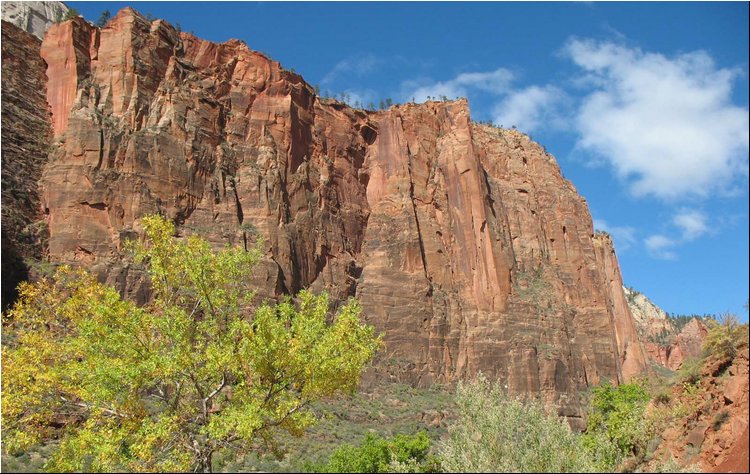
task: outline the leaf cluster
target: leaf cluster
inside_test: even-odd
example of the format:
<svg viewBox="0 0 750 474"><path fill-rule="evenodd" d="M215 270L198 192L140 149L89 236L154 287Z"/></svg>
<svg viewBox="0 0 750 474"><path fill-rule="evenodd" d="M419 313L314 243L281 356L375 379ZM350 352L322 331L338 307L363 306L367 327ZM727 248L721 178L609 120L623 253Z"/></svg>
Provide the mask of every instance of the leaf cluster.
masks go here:
<svg viewBox="0 0 750 474"><path fill-rule="evenodd" d="M422 431L415 435L398 434L389 440L373 434L368 434L358 447L347 443L341 446L334 451L327 463L320 465L308 466L308 471L312 472L355 473L372 473L393 472L397 470L403 472L439 472L439 464L434 457L429 456L430 440L426 432Z"/></svg>
<svg viewBox="0 0 750 474"><path fill-rule="evenodd" d="M217 251L199 237L175 238L175 225L159 216L143 217L144 240L128 244L137 261L145 263L154 289L154 300L143 308L121 298L119 293L83 270L60 267L53 279L20 286L20 300L7 315L6 331L12 334L3 348L2 409L4 450L15 453L50 437L60 437L59 448L46 467L56 471L180 471L189 470L210 471L213 453L229 449L240 452L261 448L275 450L274 432L281 429L298 436L315 421L308 405L319 398L353 391L364 367L381 344L372 327L360 323L361 308L354 299L342 306L335 315L329 315L329 297L304 291L278 305L265 304L253 311L249 305L253 292L247 282L261 251L227 247Z"/></svg>
<svg viewBox="0 0 750 474"><path fill-rule="evenodd" d="M590 448L605 446L607 442L611 443L613 449L607 448L602 451L600 457L605 466L611 469L619 463L626 456L642 454L649 439L649 426L646 416L646 409L650 397L642 385L638 382L616 385L605 383L592 389L591 411L589 415L586 434L584 436L584 443Z"/></svg>
<svg viewBox="0 0 750 474"><path fill-rule="evenodd" d="M741 324L735 315L730 314L726 314L719 318L719 320L707 319L706 322L709 327L708 333L702 344L702 352L705 357L711 357L728 360L732 360L736 354L739 347L748 344L748 324Z"/></svg>

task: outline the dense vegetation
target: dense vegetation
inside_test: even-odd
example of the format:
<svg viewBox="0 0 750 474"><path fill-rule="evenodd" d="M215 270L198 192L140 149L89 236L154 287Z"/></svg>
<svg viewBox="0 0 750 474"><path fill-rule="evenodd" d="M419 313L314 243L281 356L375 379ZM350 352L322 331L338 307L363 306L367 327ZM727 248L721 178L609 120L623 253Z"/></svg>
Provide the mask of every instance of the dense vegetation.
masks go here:
<svg viewBox="0 0 750 474"><path fill-rule="evenodd" d="M51 280L21 285L19 301L7 315L3 352L3 450L15 453L46 439L62 437L45 468L56 471L186 471L211 471L213 454L228 450L239 452L259 448L275 450L275 435L280 429L299 436L314 422L309 405L320 398L354 391L363 368L381 344L371 327L359 323L360 308L355 299L342 306L329 324L327 296L301 292L295 302L288 300L276 306L264 304L252 312L248 306L253 293L246 283L260 252L229 247L215 253L207 242L195 236L182 240L174 238L174 225L159 216L143 218L146 240L130 244L136 260L146 264L154 293L153 301L143 308L122 299L116 290L100 283L85 271L62 267Z"/></svg>
<svg viewBox="0 0 750 474"><path fill-rule="evenodd" d="M60 267L53 278L20 286L20 301L4 317L3 356L3 468L44 468L55 471L193 471L305 470L313 472L615 472L645 468L658 471L677 471L675 460L657 453L661 434L670 423L693 418L705 408L699 404L706 364L724 371L748 341L747 327L732 317L710 320L701 358L687 361L670 379L651 379L616 385L605 383L591 390L587 429L581 435L537 400L510 397L500 384L479 376L476 380L459 384L454 393L438 389L422 390L391 384L389 391L340 399L341 394L352 394L363 369L381 344L371 328L359 322L361 310L353 299L331 316L327 296L304 292L277 305L252 306L248 278L260 251L228 247L216 252L200 237L174 238L174 225L156 216L144 218L145 239L128 245L136 261L145 265L152 283L155 299L143 308L121 299L119 294L82 270ZM711 429L718 431L730 417L726 409L711 416Z"/></svg>

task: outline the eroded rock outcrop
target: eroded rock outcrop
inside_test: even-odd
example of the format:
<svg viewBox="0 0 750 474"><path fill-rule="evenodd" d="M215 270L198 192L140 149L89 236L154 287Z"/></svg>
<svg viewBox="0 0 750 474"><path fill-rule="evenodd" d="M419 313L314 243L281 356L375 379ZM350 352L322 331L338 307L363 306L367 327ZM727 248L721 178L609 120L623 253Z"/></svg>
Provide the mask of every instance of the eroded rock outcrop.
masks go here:
<svg viewBox="0 0 750 474"><path fill-rule="evenodd" d="M68 12L68 8L63 2L53 1L4 1L2 4L2 19L35 36L39 39L43 39L46 31L52 24L63 19L64 15Z"/></svg>
<svg viewBox="0 0 750 474"><path fill-rule="evenodd" d="M646 340L643 344L649 358L658 364L671 370L678 370L686 359L693 358L700 356L703 342L708 333L708 328L703 322L696 318L693 318L678 331L676 330L665 338L658 340Z"/></svg>
<svg viewBox="0 0 750 474"><path fill-rule="evenodd" d="M330 292L339 300L356 294L371 323L385 333L386 348L371 378L389 377L416 384L446 383L481 372L504 380L511 392L540 394L573 420L581 415L580 389L605 379L621 380L643 369L644 357L622 289L622 282L611 242L595 239L586 203L562 176L554 158L520 132L472 124L466 100L400 105L384 111L364 111L318 98L302 78L237 40L217 45L176 30L163 20L149 22L131 9L124 9L102 31L78 19L51 27L42 47L57 144L43 178L43 203L50 231L49 254L53 260L85 264L133 297L146 298L146 288L139 272L120 256L124 239L140 234L140 217L158 211L175 220L182 234L199 233L215 244L252 245L256 235L263 236L267 258L255 276L263 299L309 287Z"/></svg>
<svg viewBox="0 0 750 474"><path fill-rule="evenodd" d="M5 310L15 298L15 288L19 282L28 279L34 269L29 267L27 259L40 259L46 245L46 228L41 215L38 182L48 155L51 136L50 113L45 94L46 84L45 65L39 54L41 43L39 39L9 23L2 21L2 305Z"/></svg>
<svg viewBox="0 0 750 474"><path fill-rule="evenodd" d="M671 318L662 310L641 293L631 288L624 287L624 293L634 321L638 336L641 341L649 360L663 367L673 370L678 370L686 359L697 357L701 354L701 346L708 332L707 326L697 317L689 318L685 317Z"/></svg>

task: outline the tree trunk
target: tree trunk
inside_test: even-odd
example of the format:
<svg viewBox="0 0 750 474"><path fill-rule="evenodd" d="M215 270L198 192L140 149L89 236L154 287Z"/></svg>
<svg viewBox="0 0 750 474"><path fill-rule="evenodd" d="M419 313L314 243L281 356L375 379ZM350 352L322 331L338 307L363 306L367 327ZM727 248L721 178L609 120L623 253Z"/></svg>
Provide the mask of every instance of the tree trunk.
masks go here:
<svg viewBox="0 0 750 474"><path fill-rule="evenodd" d="M209 448L205 448L199 451L195 472L212 473L212 459L213 449Z"/></svg>

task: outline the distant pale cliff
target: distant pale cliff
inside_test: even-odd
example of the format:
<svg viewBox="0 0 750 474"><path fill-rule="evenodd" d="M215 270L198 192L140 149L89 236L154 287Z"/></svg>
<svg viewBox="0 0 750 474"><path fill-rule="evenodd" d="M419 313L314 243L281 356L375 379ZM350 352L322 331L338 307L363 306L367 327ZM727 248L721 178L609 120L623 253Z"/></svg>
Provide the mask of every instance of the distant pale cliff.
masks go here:
<svg viewBox="0 0 750 474"><path fill-rule="evenodd" d="M644 370L646 361L626 299L612 241L595 235L586 202L561 174L555 159L521 132L473 124L466 100L398 105L383 111L364 111L318 97L304 79L239 41L215 44L178 31L162 20L151 21L126 8L100 30L79 18L50 27L42 47L55 140L41 182L41 208L49 230L48 259L85 265L132 297L145 300L149 294L141 272L120 254L124 240L141 234L141 216L159 211L177 222L180 235L200 234L215 244L249 245L257 235L264 237L266 258L255 276L261 297L272 298L306 288L328 291L339 300L354 295L362 302L368 321L385 333L386 348L369 379L388 378L420 385L451 382L480 372L504 381L512 393L538 393L574 422L581 416L581 389L604 380L624 380Z"/></svg>
<svg viewBox="0 0 750 474"><path fill-rule="evenodd" d="M61 21L69 9L64 3L60 2L26 1L4 1L2 4L2 19L13 24L23 30L32 34L41 40L44 36L48 28L57 21Z"/></svg>
<svg viewBox="0 0 750 474"><path fill-rule="evenodd" d="M674 319L670 319L666 313L643 294L625 286L624 291L631 313L634 318L639 338L642 342L649 359L655 363L671 370L676 370L680 368L685 359L700 356L702 343L708 332L707 326L698 318L687 320L683 318L683 324L679 328Z"/></svg>

